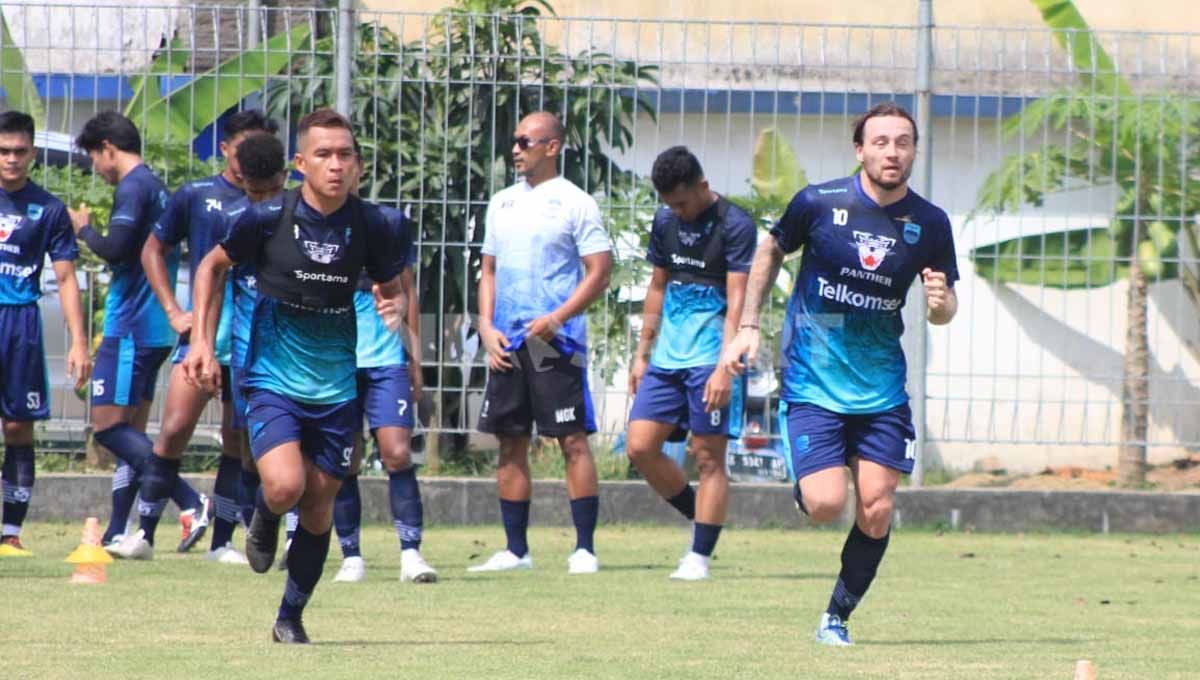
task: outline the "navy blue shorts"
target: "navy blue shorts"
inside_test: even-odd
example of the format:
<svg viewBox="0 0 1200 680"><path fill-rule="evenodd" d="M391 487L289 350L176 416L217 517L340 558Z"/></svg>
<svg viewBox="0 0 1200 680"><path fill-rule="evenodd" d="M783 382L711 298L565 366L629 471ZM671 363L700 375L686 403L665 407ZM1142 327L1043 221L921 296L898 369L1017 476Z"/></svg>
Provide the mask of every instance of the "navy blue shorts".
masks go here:
<svg viewBox="0 0 1200 680"><path fill-rule="evenodd" d="M172 350L168 347L136 347L132 336L118 337L107 336L103 338L95 356L92 383L91 401L93 405L137 406L141 401L153 401L159 369Z"/></svg>
<svg viewBox="0 0 1200 680"><path fill-rule="evenodd" d="M331 404L306 404L266 390L253 389L246 392L251 450L256 461L278 446L290 442L299 442L302 454L321 470L338 479L343 479L348 472L353 452L354 436L361 426L361 415L355 400Z"/></svg>
<svg viewBox="0 0 1200 680"><path fill-rule="evenodd" d="M779 407L779 425L785 447L785 459L793 479L797 480L820 470L847 465L850 458L857 457L897 470L905 474L911 474L915 461L915 435L910 408L907 402L879 413L844 415L807 403L789 403L781 401Z"/></svg>
<svg viewBox="0 0 1200 680"><path fill-rule="evenodd" d="M371 432L383 427L396 427L413 429L414 425L411 383L407 365L391 365L393 366L361 368L357 369L357 399L360 410L365 416Z"/></svg>
<svg viewBox="0 0 1200 680"><path fill-rule="evenodd" d="M686 437L686 430L698 435L730 435L730 406L711 412L705 412L704 387L716 366L711 366L676 369L663 369L650 365L640 382L629 417L630 421L645 420L674 425L678 428L669 440L679 441ZM733 388L736 392L742 382L743 378L734 378Z"/></svg>
<svg viewBox="0 0 1200 680"><path fill-rule="evenodd" d="M7 421L26 421L43 420L49 417L50 394L40 312L37 304L21 305L0 305L0 382L3 386L0 396L0 417Z"/></svg>

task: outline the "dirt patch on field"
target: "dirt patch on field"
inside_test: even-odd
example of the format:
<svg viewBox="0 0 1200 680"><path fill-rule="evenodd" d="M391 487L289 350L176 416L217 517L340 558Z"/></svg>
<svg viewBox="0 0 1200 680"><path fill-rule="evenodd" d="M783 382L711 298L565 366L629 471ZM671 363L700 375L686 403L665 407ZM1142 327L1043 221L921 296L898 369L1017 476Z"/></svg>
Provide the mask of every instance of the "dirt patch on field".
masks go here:
<svg viewBox="0 0 1200 680"><path fill-rule="evenodd" d="M1048 468L1035 475L1008 475L999 465L995 459L985 459L976 471L957 476L943 486L950 488L993 488L1000 487L1037 490L1097 490L1117 487L1117 477L1115 469L1093 470L1071 466ZM1147 471L1147 487L1153 490L1178 491L1200 489L1200 453L1194 453L1189 457L1176 460L1166 464L1154 466Z"/></svg>

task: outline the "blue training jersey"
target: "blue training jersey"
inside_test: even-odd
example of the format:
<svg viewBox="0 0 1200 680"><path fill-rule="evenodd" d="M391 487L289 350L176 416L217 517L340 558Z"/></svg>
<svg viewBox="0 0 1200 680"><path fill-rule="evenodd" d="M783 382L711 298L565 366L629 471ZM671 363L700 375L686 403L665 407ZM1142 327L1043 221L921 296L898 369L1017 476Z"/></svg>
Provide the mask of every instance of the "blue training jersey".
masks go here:
<svg viewBox="0 0 1200 680"><path fill-rule="evenodd" d="M726 202L725 215L720 217L720 202L713 204L692 223L684 222L666 207L659 208L654 218L646 259L655 267L666 269L670 278L665 292L659 336L650 360L653 366L665 369L679 369L717 365L722 347L727 301L724 272L749 272L752 263L757 235L752 218L737 206ZM712 274L717 271L717 280L704 284L688 274ZM714 261L705 261L710 250ZM710 246L716 240L719 251Z"/></svg>
<svg viewBox="0 0 1200 680"><path fill-rule="evenodd" d="M78 258L79 252L69 216L63 203L33 182L28 180L22 188L11 194L0 187L0 305L21 305L35 303L41 296L40 281L45 259L48 254L52 261L72 261Z"/></svg>
<svg viewBox="0 0 1200 680"><path fill-rule="evenodd" d="M244 192L221 174L211 177L186 183L171 197L164 212L154 226L153 235L165 245L176 247L186 240L193 283L201 261L228 230L227 211L234 209L244 200ZM230 362L231 327L234 302L230 283L226 289L218 330L215 352L219 362L226 365ZM188 296L183 305L185 310L193 309L192 296Z"/></svg>
<svg viewBox="0 0 1200 680"><path fill-rule="evenodd" d="M256 269L254 263L246 261L235 265L229 273L225 304L222 311L223 315L227 307L231 309L230 336L230 365L240 368L244 366L249 343L251 322L257 298L256 279ZM226 233L234 220L253 203L244 197L226 213L227 218Z"/></svg>
<svg viewBox="0 0 1200 680"><path fill-rule="evenodd" d="M374 298L369 277L364 276L360 280L360 288L354 295L357 330L356 360L358 368L373 368L407 364L407 355L403 344L402 331L390 331L375 310ZM411 244L412 223L401 210L385 206L378 206L387 219L394 236L397 251L405 255L400 265L401 271L416 260L415 248Z"/></svg>
<svg viewBox="0 0 1200 680"><path fill-rule="evenodd" d="M292 305L264 294L257 294L251 318L250 335L244 359L243 387L263 389L303 403L334 404L354 399L356 395L356 327L353 308L310 309ZM281 217L283 196L249 205L234 217L228 234L221 244L235 264L254 263L261 257L268 240L274 233ZM377 207L364 202L361 213L366 223L361 226L366 243L366 271L373 281L388 282L399 273L404 251L398 251L387 220ZM353 211L348 204L326 217L301 200L296 205L293 224L298 239L318 244L342 243L349 232Z"/></svg>
<svg viewBox="0 0 1200 680"><path fill-rule="evenodd" d="M531 322L558 309L574 292L584 277L583 257L612 250L596 200L563 177L557 177L534 186L522 181L495 194L487 207L482 254L495 257L495 293L493 323L516 347L521 343ZM565 321L556 338L561 349L581 350L586 347L586 315L581 313Z"/></svg>
<svg viewBox="0 0 1200 680"><path fill-rule="evenodd" d="M108 337L123 337L131 335L137 347L168 347L174 344L175 335L145 276L140 259L142 246L167 205L168 193L164 184L144 163L130 171L116 186L110 223L110 230L118 225L133 229L136 234L135 245L116 259L110 260L111 278L106 301L104 335ZM174 285L180 258L177 251L166 258L170 283Z"/></svg>
<svg viewBox="0 0 1200 680"><path fill-rule="evenodd" d="M905 388L906 364L900 341L904 326L901 315L907 291L916 276L926 267L944 273L951 287L958 277L951 225L945 213L910 189L904 199L882 208L864 193L858 174L821 185L809 186L796 195L771 233L783 251L790 253L804 246L798 277L787 307L783 339L783 401L813 404L843 414L878 413L907 402Z"/></svg>

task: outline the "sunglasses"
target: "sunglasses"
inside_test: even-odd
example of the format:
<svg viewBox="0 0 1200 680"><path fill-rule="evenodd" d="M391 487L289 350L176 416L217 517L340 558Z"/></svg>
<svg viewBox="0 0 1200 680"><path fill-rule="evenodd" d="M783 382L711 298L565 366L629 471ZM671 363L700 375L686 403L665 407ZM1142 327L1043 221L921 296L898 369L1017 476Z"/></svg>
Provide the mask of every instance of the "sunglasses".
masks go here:
<svg viewBox="0 0 1200 680"><path fill-rule="evenodd" d="M524 135L513 137L512 144L518 147L522 150L526 150L538 144L545 143L552 140L545 138L533 138Z"/></svg>

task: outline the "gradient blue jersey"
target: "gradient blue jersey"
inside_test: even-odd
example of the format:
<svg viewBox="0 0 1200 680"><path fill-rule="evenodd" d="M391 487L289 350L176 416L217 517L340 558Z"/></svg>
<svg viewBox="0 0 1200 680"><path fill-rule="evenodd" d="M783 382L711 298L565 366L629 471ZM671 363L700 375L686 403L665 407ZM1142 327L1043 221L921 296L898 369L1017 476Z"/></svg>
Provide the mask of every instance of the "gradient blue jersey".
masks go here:
<svg viewBox="0 0 1200 680"><path fill-rule="evenodd" d="M21 189L11 194L0 187L0 305L21 305L35 303L41 296L40 281L46 255L53 261L72 261L78 258L79 252L69 216L62 202L31 181L27 181Z"/></svg>
<svg viewBox="0 0 1200 680"><path fill-rule="evenodd" d="M798 278L787 307L783 341L783 385L781 397L786 402L810 403L840 414L878 413L906 403L906 364L900 341L904 326L900 315L909 286L925 267L945 273L951 287L958 277L951 226L946 213L910 190L904 199L882 208L863 192L858 175L808 187L797 194L771 233L783 251L790 253L804 246Z"/></svg>
<svg viewBox="0 0 1200 680"><path fill-rule="evenodd" d="M360 288L354 296L357 330L357 342L356 355L358 368L369 368L404 365L408 362L400 332L389 330L375 309L370 279L364 275L360 280ZM411 237L413 226L401 210L385 206L379 206L394 234L397 251L406 255L400 264L401 272L415 261L416 254Z"/></svg>
<svg viewBox="0 0 1200 680"><path fill-rule="evenodd" d="M221 173L215 176L183 184L170 199L166 209L154 227L154 236L165 245L177 247L186 240L193 283L201 261L228 230L226 212L235 208L245 199L243 190L229 182ZM232 286L227 285L219 326L215 352L222 365L230 362L231 327L233 312L233 297L230 293ZM190 295L184 302L184 310L192 310L192 300Z"/></svg>
<svg viewBox="0 0 1200 680"><path fill-rule="evenodd" d="M133 229L136 234L135 245L119 257L109 260L111 279L106 301L104 335L108 337L124 337L131 334L137 347L169 347L175 343L175 335L145 276L140 259L142 245L166 207L168 200L168 193L162 181L143 163L130 171L118 184L115 191L110 228L120 226ZM166 258L170 283L174 286L180 258L177 251Z"/></svg>
<svg viewBox="0 0 1200 680"><path fill-rule="evenodd" d="M666 269L670 277L665 291L659 336L650 360L653 366L666 369L677 369L712 366L718 363L723 339L727 301L724 272L746 273L750 270L756 245L756 229L751 217L735 205L728 202L722 218L719 201L702 213L695 223L684 222L666 207L660 208L654 218L646 259L655 267ZM706 271L720 273L714 281L707 283L697 281ZM710 253L712 261L706 261L705 255Z"/></svg>
<svg viewBox="0 0 1200 680"><path fill-rule="evenodd" d="M249 344L250 329L257 298L255 267L252 263L243 263L233 267L229 275L231 288L227 290L227 295L232 294L233 310L231 328L231 366L244 367Z"/></svg>
<svg viewBox="0 0 1200 680"><path fill-rule="evenodd" d="M488 204L482 253L496 258L494 326L516 345L525 334L526 325L560 307L576 289L584 276L583 257L612 250L595 199L563 177L555 177L534 187L523 181L496 193ZM557 336L570 341L577 348L586 348L586 316L580 314L565 321Z"/></svg>
<svg viewBox="0 0 1200 680"><path fill-rule="evenodd" d="M243 387L266 390L307 404L333 404L354 399L356 395L356 326L353 307L316 310L294 306L259 293L252 314L250 335L244 363ZM234 263L257 263L281 218L282 195L270 200L249 205L234 217L228 234L221 243ZM395 250L394 238L387 220L376 206L363 202L363 236L366 240L366 271L373 281L388 282L399 273L404 251ZM353 211L348 204L327 217L307 205L301 197L295 209L293 228L300 239L317 243L343 243L350 230Z"/></svg>

